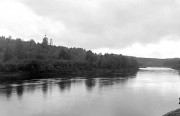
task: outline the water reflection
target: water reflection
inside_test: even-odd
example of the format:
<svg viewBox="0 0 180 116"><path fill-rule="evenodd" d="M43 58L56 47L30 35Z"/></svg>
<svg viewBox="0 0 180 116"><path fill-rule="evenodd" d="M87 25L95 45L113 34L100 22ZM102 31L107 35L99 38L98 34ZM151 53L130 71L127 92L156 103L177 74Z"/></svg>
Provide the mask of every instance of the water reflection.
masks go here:
<svg viewBox="0 0 180 116"><path fill-rule="evenodd" d="M95 87L96 83L96 80L91 78L90 79L86 79L85 82L86 87L88 91L93 91L91 90Z"/></svg>
<svg viewBox="0 0 180 116"><path fill-rule="evenodd" d="M16 92L19 98L21 99L23 95L24 91L24 86L22 85L16 87Z"/></svg>
<svg viewBox="0 0 180 116"><path fill-rule="evenodd" d="M42 84L42 91L44 95L46 95L48 90L48 83L46 82Z"/></svg>
<svg viewBox="0 0 180 116"><path fill-rule="evenodd" d="M64 80L60 82L58 82L59 91L60 90L62 92L66 90L70 90L71 86L71 80Z"/></svg>
<svg viewBox="0 0 180 116"><path fill-rule="evenodd" d="M41 91L44 96L46 96L49 90L50 92L54 91L51 89L58 87L60 91L59 92L69 91L71 88L73 83L73 86L77 86L82 85L84 84L89 93L90 92L93 91L93 87L94 89L96 85L97 86L101 88L104 87L113 86L113 85L121 83L122 84L127 82L128 78L123 78L119 77L114 78L110 77L112 78L92 78L84 79L86 78L64 79L43 79L27 81L22 81L21 83L17 82L12 83L0 84L2 85L0 88L0 96L5 96L8 98L10 98L12 94L17 95L18 98L22 99L24 93L33 93L36 91ZM135 77L134 75L133 77Z"/></svg>
<svg viewBox="0 0 180 116"><path fill-rule="evenodd" d="M123 77L117 78L100 78L99 81L99 86L100 88L104 87L111 86L118 84L121 84L121 86L125 85L128 81L128 80L137 77L135 76L131 76L124 78L125 77L121 78Z"/></svg>
<svg viewBox="0 0 180 116"><path fill-rule="evenodd" d="M43 79L31 80L18 82L0 83L0 115L5 116L17 116L21 115L30 116L75 116L125 116L161 116L165 113L178 107L178 102L180 94L180 79L178 73L178 71L170 69L165 69L155 68L151 69L147 68L148 69L142 69L136 74L138 75L124 77L122 76L118 76L95 78L90 77L88 78L79 77L73 78L65 78Z"/></svg>
<svg viewBox="0 0 180 116"><path fill-rule="evenodd" d="M7 97L5 98L10 98L12 94L13 87L9 85L6 86L2 89L0 89L0 95L5 95Z"/></svg>
<svg viewBox="0 0 180 116"><path fill-rule="evenodd" d="M32 93L37 89L36 87L38 86L34 84L31 84L26 86L26 91Z"/></svg>

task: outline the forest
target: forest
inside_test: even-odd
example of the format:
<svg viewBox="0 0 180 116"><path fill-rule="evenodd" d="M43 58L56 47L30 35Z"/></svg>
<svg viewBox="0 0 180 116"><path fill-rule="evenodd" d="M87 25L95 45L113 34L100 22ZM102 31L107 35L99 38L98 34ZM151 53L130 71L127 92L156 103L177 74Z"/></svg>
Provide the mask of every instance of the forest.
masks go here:
<svg viewBox="0 0 180 116"><path fill-rule="evenodd" d="M180 70L180 58L173 58L171 59L167 59L165 63L164 64L165 67L169 67L175 69Z"/></svg>
<svg viewBox="0 0 180 116"><path fill-rule="evenodd" d="M2 36L0 38L0 72L37 72L35 73L42 72L56 72L60 74L66 74L81 73L85 71L105 70L118 71L127 71L132 70L137 71L139 67L137 62L134 57L126 56L119 54L120 55L114 54L103 54L105 55L93 53L91 50L87 50L80 48L70 48L62 46L56 46L52 44L52 39L48 40L46 36L42 39L42 43L37 43L32 39L28 41L24 41L20 38L14 39L13 40L11 36L8 37Z"/></svg>

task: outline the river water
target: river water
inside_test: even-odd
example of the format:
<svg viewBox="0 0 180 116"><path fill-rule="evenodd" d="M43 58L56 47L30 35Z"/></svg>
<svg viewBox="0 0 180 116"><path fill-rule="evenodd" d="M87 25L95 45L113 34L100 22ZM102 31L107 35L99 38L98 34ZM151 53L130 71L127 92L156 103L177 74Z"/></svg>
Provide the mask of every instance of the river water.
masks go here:
<svg viewBox="0 0 180 116"><path fill-rule="evenodd" d="M45 79L29 80L10 83L0 83L0 116L161 116L166 113L170 111L175 109L180 108L178 99L180 96L180 76L178 71L168 68L141 68L136 75L132 76L125 77L117 77L95 78L87 79L82 77L78 77L69 79L60 79L56 78L52 79Z"/></svg>

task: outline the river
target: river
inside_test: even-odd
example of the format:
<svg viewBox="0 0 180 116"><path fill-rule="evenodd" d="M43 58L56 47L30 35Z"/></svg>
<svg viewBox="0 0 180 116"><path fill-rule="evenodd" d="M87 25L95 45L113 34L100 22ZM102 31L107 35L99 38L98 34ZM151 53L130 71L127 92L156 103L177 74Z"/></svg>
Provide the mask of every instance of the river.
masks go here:
<svg viewBox="0 0 180 116"><path fill-rule="evenodd" d="M180 96L180 76L178 71L168 68L141 68L136 75L125 77L117 77L95 78L87 79L82 77L78 77L69 79L61 78L42 79L28 80L16 82L2 83L0 85L0 116L161 116L166 113L172 110L179 108L178 99Z"/></svg>

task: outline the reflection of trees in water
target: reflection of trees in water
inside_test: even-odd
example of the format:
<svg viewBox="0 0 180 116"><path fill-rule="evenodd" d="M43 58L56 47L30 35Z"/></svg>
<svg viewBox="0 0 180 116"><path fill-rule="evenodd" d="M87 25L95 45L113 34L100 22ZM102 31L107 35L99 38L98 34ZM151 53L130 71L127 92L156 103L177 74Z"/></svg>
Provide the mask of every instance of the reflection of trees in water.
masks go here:
<svg viewBox="0 0 180 116"><path fill-rule="evenodd" d="M5 89L6 89L5 93L7 98L10 98L12 94L12 90L13 90L12 86L6 86Z"/></svg>
<svg viewBox="0 0 180 116"><path fill-rule="evenodd" d="M49 83L45 82L42 84L42 91L44 95L46 95L48 90L48 84Z"/></svg>
<svg viewBox="0 0 180 116"><path fill-rule="evenodd" d="M99 81L99 87L101 88L102 87L106 87L115 85L119 84L124 85L128 82L128 80L132 78L132 77L128 78L100 78Z"/></svg>
<svg viewBox="0 0 180 116"><path fill-rule="evenodd" d="M31 85L26 86L26 91L33 93L37 88L37 85L33 84L29 84Z"/></svg>
<svg viewBox="0 0 180 116"><path fill-rule="evenodd" d="M54 83L56 83L55 87L56 86L58 86L61 91L68 90L70 89L71 85L71 80L68 79L67 81L67 79L57 83L55 82L57 81L52 80L54 81L49 80L35 81L25 81L21 83L15 83L13 84L17 84L17 86L12 86L13 83L10 84L6 84L2 85L5 87L1 88L0 89L0 95L5 96L7 97L5 98L9 98L13 95L11 94L16 95L17 95L18 98L22 98L24 93L24 92L33 93L33 92L38 90L43 91L41 92L45 95L47 95L48 91L54 91L50 89L53 89ZM13 94L14 93L16 94Z"/></svg>
<svg viewBox="0 0 180 116"><path fill-rule="evenodd" d="M180 77L180 70L178 70L178 73Z"/></svg>
<svg viewBox="0 0 180 116"><path fill-rule="evenodd" d="M74 78L76 79L71 79L71 84L76 85L80 85L78 84L84 83L84 79L78 79Z"/></svg>
<svg viewBox="0 0 180 116"><path fill-rule="evenodd" d="M93 87L95 87L96 83L96 80L94 79L86 79L85 82L86 87L88 91L92 91Z"/></svg>
<svg viewBox="0 0 180 116"><path fill-rule="evenodd" d="M62 91L67 90L69 90L71 86L71 80L64 80L60 82L58 82L59 89Z"/></svg>
<svg viewBox="0 0 180 116"><path fill-rule="evenodd" d="M5 95L7 97L5 98L10 98L12 95L12 93L17 93L15 94L19 97L17 98L22 98L24 91L24 86L22 85L16 86L6 85L5 87L0 89L0 93L1 95Z"/></svg>
<svg viewBox="0 0 180 116"><path fill-rule="evenodd" d="M24 86L22 85L18 86L17 85L16 90L17 94L19 98L22 98L24 91Z"/></svg>
<svg viewBox="0 0 180 116"><path fill-rule="evenodd" d="M0 94L7 96L6 97L6 98L10 98L12 94L13 90L13 87L9 85L5 86L4 88L0 89Z"/></svg>
<svg viewBox="0 0 180 116"><path fill-rule="evenodd" d="M10 98L12 96L12 93L14 93L13 95L18 95L16 96L21 99L23 96L24 92L27 92L32 93L36 90L40 89L40 87L42 87L42 91L45 95L47 93L47 89L48 87L47 83L43 84L43 85L35 83L36 82L32 83L30 81L28 85L27 82L24 86L23 82L21 83L17 83L16 82L17 86L13 86L9 84L4 84L3 86L5 87L1 88L0 89L0 95L3 95L7 97L5 98Z"/></svg>
<svg viewBox="0 0 180 116"><path fill-rule="evenodd" d="M99 87L109 86L113 85L113 83L112 79L100 79L99 82Z"/></svg>
<svg viewBox="0 0 180 116"><path fill-rule="evenodd" d="M132 76L133 77L121 78L110 78L112 77L106 78L89 78L85 79L79 78L68 79L48 80L43 80L31 81L27 82L27 81L19 83L14 83L18 86L12 86L12 84L2 84L3 88L0 88L0 95L5 96L7 97L5 98L10 98L12 95L13 92L15 96L16 94L18 98L22 98L25 92L32 93L37 90L39 91L39 90L45 95L47 95L47 93L53 91L54 86L60 88L58 89L62 92L66 90L70 90L70 88L76 86L80 86L81 83L83 87L84 85L85 84L87 91L92 91L96 85L99 85L100 88L105 87L109 87L114 85L119 84L122 86L126 85L126 84L129 79L130 78L134 77Z"/></svg>

